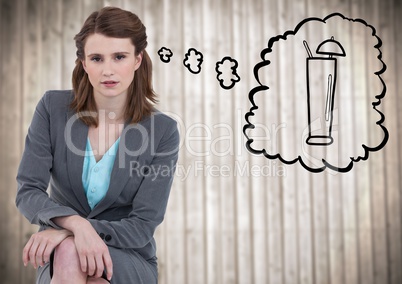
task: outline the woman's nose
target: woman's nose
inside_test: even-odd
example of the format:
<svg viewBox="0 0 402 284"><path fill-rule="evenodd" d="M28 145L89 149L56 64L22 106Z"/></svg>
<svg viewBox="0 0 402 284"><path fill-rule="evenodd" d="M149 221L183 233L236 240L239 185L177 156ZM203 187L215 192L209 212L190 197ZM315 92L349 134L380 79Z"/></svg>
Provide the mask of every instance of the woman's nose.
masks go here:
<svg viewBox="0 0 402 284"><path fill-rule="evenodd" d="M105 76L109 76L108 77L113 75L114 73L112 63L111 61L105 61L103 65L103 69L102 72L103 70L102 74Z"/></svg>

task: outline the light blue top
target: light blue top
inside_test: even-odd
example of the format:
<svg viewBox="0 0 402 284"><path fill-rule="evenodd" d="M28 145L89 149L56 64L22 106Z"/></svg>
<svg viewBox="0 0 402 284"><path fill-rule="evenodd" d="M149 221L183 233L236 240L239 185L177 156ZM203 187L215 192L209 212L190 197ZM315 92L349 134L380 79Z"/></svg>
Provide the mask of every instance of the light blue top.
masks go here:
<svg viewBox="0 0 402 284"><path fill-rule="evenodd" d="M92 210L102 199L103 199L107 192L109 187L111 174L120 139L120 136L116 141L103 156L98 162L96 162L91 146L89 138L87 139L86 150L83 166L82 178L82 182L86 195L88 203Z"/></svg>

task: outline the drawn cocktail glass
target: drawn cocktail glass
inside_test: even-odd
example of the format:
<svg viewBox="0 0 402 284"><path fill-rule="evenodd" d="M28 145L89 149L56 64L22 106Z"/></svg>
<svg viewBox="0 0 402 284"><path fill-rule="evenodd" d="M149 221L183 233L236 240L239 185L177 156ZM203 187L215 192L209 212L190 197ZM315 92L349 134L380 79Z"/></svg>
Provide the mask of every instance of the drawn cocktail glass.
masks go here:
<svg viewBox="0 0 402 284"><path fill-rule="evenodd" d="M339 56L347 56L341 44L332 38L324 41L317 47L316 53L328 56L313 57L306 41L303 42L308 54L306 61L307 87L308 126L309 128L309 134L306 143L310 145L316 145L325 146L333 143L332 133L333 111L334 107L337 67L337 58L333 57L334 55Z"/></svg>

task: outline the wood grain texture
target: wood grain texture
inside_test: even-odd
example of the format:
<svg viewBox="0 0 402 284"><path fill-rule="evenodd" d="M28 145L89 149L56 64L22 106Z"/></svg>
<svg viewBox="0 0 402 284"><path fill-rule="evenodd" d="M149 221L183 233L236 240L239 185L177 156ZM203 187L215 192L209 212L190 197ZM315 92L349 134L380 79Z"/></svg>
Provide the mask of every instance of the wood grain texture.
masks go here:
<svg viewBox="0 0 402 284"><path fill-rule="evenodd" d="M0 37L2 47L1 50L1 77L4 78L2 82L1 89L2 98L0 120L2 123L2 129L1 134L2 140L2 144L0 155L4 161L2 166L0 175L1 181L1 198L4 200L1 209L4 216L1 231L6 233L1 235L2 255L2 275L5 275L4 283L9 284L22 281L20 271L22 265L20 253L14 253L20 250L22 240L21 235L21 219L16 211L14 200L16 187L15 180L15 166L20 158L21 148L21 143L15 143L22 140L22 136L20 131L22 118L21 106L22 78L22 66L21 62L22 56L22 24L20 20L22 16L22 3L12 1L8 2L2 1L1 16L1 23L2 33Z"/></svg>
<svg viewBox="0 0 402 284"><path fill-rule="evenodd" d="M90 13L104 6L117 6L133 11L143 20L148 32L148 52L153 62L154 87L159 96L159 109L177 119L181 138L181 151L165 220L155 233L159 263L159 284L209 283L330 284L365 284L402 283L402 198L400 189L402 172L400 143L402 138L401 103L398 96L402 89L400 79L402 67L401 3L395 0L288 0L284 1L266 0L206 0L196 1L174 0L0 0L0 156L3 165L0 169L0 273L3 284L34 284L35 270L22 266L21 251L31 234L37 230L18 213L14 203L16 186L15 177L25 138L36 104L47 89L71 89L71 73L74 67L75 51L74 37ZM387 69L383 76L388 91L379 109L385 114L385 125L391 134L385 149L371 153L369 159L355 164L351 171L343 174L327 171L317 174L310 173L298 164L290 165L249 153L245 147L246 140L243 134L244 116L250 109L249 91L258 85L253 73L254 66L262 60L260 53L267 45L270 38L292 29L304 18L314 16L321 18L335 11L352 18L362 18L375 27L383 43L382 50ZM364 138L371 145L379 140L371 124L379 115L366 107L375 96L378 82L368 79L368 71L378 67L379 61L370 55L370 47L362 48L366 42L365 33L352 25L335 27L333 36L352 48L353 61L339 73L336 105L343 104L337 121L349 135L340 136L340 148L328 154L334 160L342 158L341 153ZM260 80L265 84L275 86L288 96L272 96L269 90L255 97L260 109L272 109L261 114L266 124L258 126L278 151L298 152L298 146L291 142L298 140L305 121L305 81L295 59L306 57L304 49L289 45L272 55L275 72L260 72ZM238 61L238 73L241 79L231 90L225 90L219 86L215 65L227 55ZM182 63L188 48L195 48L205 56L200 74L192 74ZM163 63L156 52L163 46L174 51L170 63ZM309 42L320 40L320 34L305 28L302 35ZM285 126L273 122L288 122L293 131L283 131Z"/></svg>

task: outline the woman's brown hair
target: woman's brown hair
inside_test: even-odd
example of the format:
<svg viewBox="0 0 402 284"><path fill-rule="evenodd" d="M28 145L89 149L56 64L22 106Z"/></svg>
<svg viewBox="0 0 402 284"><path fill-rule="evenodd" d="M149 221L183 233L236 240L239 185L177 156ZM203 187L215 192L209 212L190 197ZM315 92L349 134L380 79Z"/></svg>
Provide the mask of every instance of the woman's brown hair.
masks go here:
<svg viewBox="0 0 402 284"><path fill-rule="evenodd" d="M80 31L74 38L77 49L77 54L76 65L73 71L72 79L74 98L71 104L71 108L77 113L82 121L89 126L98 126L98 117L79 115L82 113L97 112L95 101L93 95L93 88L83 67L82 62L85 58L84 49L87 37L95 33L98 33L108 37L121 38L130 38L135 47L136 55L143 54L141 65L136 71L134 78L128 89L128 93L126 107L124 114L126 120L132 123L137 123L146 116L150 115L153 109L153 104L157 102L156 95L152 87L152 63L145 49L147 45L147 40L146 29L138 16L130 12L114 7L104 7L101 10L94 12L88 17Z"/></svg>

